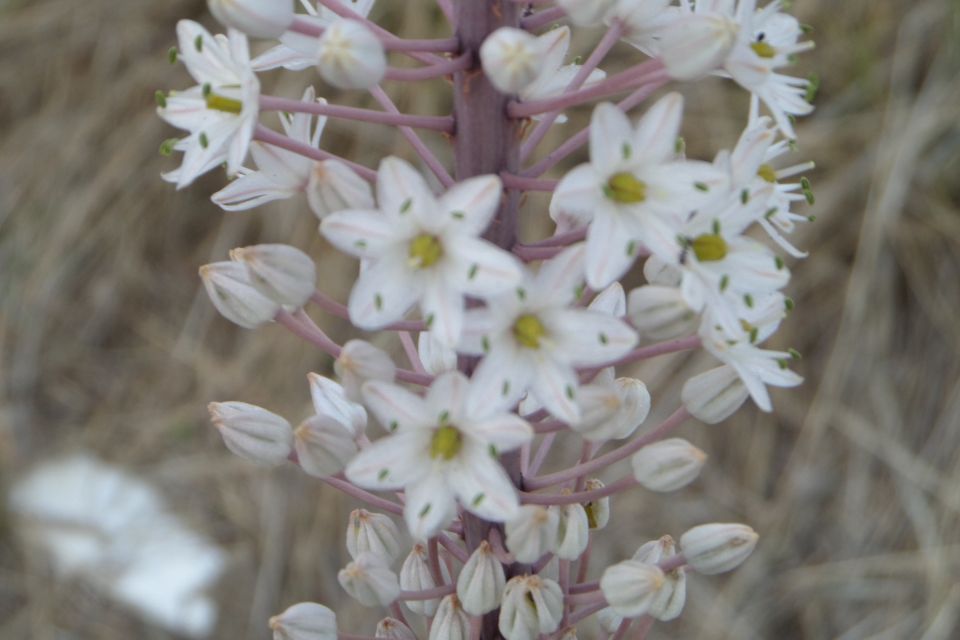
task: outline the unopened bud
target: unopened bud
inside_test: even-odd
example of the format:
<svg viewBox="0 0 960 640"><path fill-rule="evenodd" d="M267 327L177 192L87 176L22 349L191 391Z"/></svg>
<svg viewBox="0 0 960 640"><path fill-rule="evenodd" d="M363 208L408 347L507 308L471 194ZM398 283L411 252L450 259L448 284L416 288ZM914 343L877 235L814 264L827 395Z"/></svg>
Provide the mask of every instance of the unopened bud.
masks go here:
<svg viewBox="0 0 960 640"><path fill-rule="evenodd" d="M325 416L318 415L309 418L300 424L294 432L294 446L297 453L298 463L305 472L316 477L328 477L341 471L358 451L353 434L337 421Z"/></svg>
<svg viewBox="0 0 960 640"><path fill-rule="evenodd" d="M543 61L543 49L537 37L523 30L510 27L501 27L489 35L480 47L480 57L484 72L495 87L503 93L516 94L535 80L541 70Z"/></svg>
<svg viewBox="0 0 960 640"><path fill-rule="evenodd" d="M557 532L559 524L557 512L542 506L534 505L524 505L519 508L515 517L508 521L505 526L506 538L506 544L518 562L531 563L537 560L551 549L557 537Z"/></svg>
<svg viewBox="0 0 960 640"><path fill-rule="evenodd" d="M623 317L626 312L626 298L624 290L622 286L619 282L614 282L598 294L588 305L588 309L601 312L616 317Z"/></svg>
<svg viewBox="0 0 960 640"><path fill-rule="evenodd" d="M505 575L503 567L492 551L488 541L482 541L463 567L457 580L457 595L465 611L471 615L479 616L499 608L505 584Z"/></svg>
<svg viewBox="0 0 960 640"><path fill-rule="evenodd" d="M370 184L346 164L338 160L331 159L315 163L311 171L306 191L309 206L315 215L321 220L329 214L348 209L363 209L368 210L376 208Z"/></svg>
<svg viewBox="0 0 960 640"><path fill-rule="evenodd" d="M401 549L401 538L399 530L391 518L383 514L370 512L364 509L355 509L350 513L346 535L346 546L351 557L355 559L362 553L373 553L381 555L386 559L388 564L397 558Z"/></svg>
<svg viewBox="0 0 960 640"><path fill-rule="evenodd" d="M384 76L387 66L387 61L382 43L368 28L359 22L347 19L338 19L329 24L318 42L317 63L320 74L327 82L341 89L365 89L375 86Z"/></svg>
<svg viewBox="0 0 960 640"><path fill-rule="evenodd" d="M338 581L347 593L362 604L369 607L388 605L395 601L400 592L397 575L391 570L382 556L370 553L363 553L338 573Z"/></svg>
<svg viewBox="0 0 960 640"><path fill-rule="evenodd" d="M685 440L678 438L671 438L645 446L632 456L631 461L634 476L641 485L650 490L660 492L674 491L685 486L697 478L706 460L706 454Z"/></svg>
<svg viewBox="0 0 960 640"><path fill-rule="evenodd" d="M586 503L583 505L587 516L590 529L597 530L605 528L609 522L610 516L610 497L603 497ZM585 481L585 491L592 491L604 488L605 484L597 478L592 478Z"/></svg>
<svg viewBox="0 0 960 640"><path fill-rule="evenodd" d="M559 628L563 613L563 593L558 584L552 580L545 579L537 575L524 575L515 577L506 583L497 627L507 640L534 640L542 634L552 633Z"/></svg>
<svg viewBox="0 0 960 640"><path fill-rule="evenodd" d="M305 253L289 245L281 244L262 244L233 250L229 253L231 258L247 267L251 284L264 295L280 304L301 308L316 290L316 268L312 259Z"/></svg>
<svg viewBox="0 0 960 640"><path fill-rule="evenodd" d="M592 26L600 24L612 10L615 0L557 0L557 4L565 11L575 25L580 26Z"/></svg>
<svg viewBox="0 0 960 640"><path fill-rule="evenodd" d="M726 17L716 14L693 14L679 18L661 32L661 58L670 76L679 80L692 80L708 74L721 66L729 54L737 39L738 25Z"/></svg>
<svg viewBox="0 0 960 640"><path fill-rule="evenodd" d="M682 280L683 274L676 265L657 256L653 255L644 262L643 269L644 276L649 284L656 285L674 287L680 286Z"/></svg>
<svg viewBox="0 0 960 640"><path fill-rule="evenodd" d="M643 337L656 341L666 340L690 334L697 328L698 316L687 304L679 288L656 285L646 285L633 290L629 295L627 318Z"/></svg>
<svg viewBox="0 0 960 640"><path fill-rule="evenodd" d="M351 340L344 345L340 355L334 363L334 369L341 381L347 398L355 402L361 402L361 386L368 380L379 380L392 382L395 376L396 368L389 355L384 351L367 342L360 340Z"/></svg>
<svg viewBox="0 0 960 640"><path fill-rule="evenodd" d="M389 640L417 640L416 635L401 621L391 617L387 617L379 622L375 634L375 638Z"/></svg>
<svg viewBox="0 0 960 640"><path fill-rule="evenodd" d="M456 595L452 594L443 598L438 608L430 629L428 640L468 640L470 636L470 618L464 611Z"/></svg>
<svg viewBox="0 0 960 640"><path fill-rule="evenodd" d="M336 617L333 611L323 605L305 602L293 605L280 614L270 618L269 626L273 633L273 640L337 640L337 630Z"/></svg>
<svg viewBox="0 0 960 640"><path fill-rule="evenodd" d="M556 509L558 514L558 521L557 538L553 550L559 559L574 560L580 557L586 548L589 540L589 519L583 506L579 504L570 504L550 508Z"/></svg>
<svg viewBox="0 0 960 640"><path fill-rule="evenodd" d="M647 417L651 404L650 394L642 381L632 378L613 379L613 367L602 371L592 383L581 387L578 396L582 412L580 421L569 426L590 441L603 441L628 437Z"/></svg>
<svg viewBox="0 0 960 640"><path fill-rule="evenodd" d="M681 396L684 407L696 418L708 424L715 424L724 420L734 413L745 401L749 395L748 390L735 370L728 364L691 377L684 385Z"/></svg>
<svg viewBox="0 0 960 640"><path fill-rule="evenodd" d="M419 333L418 344L418 353L425 370L432 375L438 375L444 372L457 370L457 356L456 351L443 345L431 332L425 331Z"/></svg>
<svg viewBox="0 0 960 640"><path fill-rule="evenodd" d="M665 574L665 581L647 614L661 621L667 621L677 618L684 607L686 594L686 576L684 568L680 567ZM665 535L659 539L643 544L634 555L632 559L651 564L659 564L677 555L676 543L671 536Z"/></svg>
<svg viewBox="0 0 960 640"><path fill-rule="evenodd" d="M271 321L281 308L279 304L263 294L251 283L247 269L242 265L235 262L225 261L205 265L200 268L199 272L207 293L217 310L227 319L245 328L254 328Z"/></svg>
<svg viewBox="0 0 960 640"><path fill-rule="evenodd" d="M211 13L221 24L238 30L250 36L260 38L277 38L287 30L294 20L294 10L292 0L208 0L208 6Z"/></svg>
<svg viewBox="0 0 960 640"><path fill-rule="evenodd" d="M756 532L747 525L715 523L695 527L684 533L680 539L681 550L690 567L701 573L710 575L732 570L746 560L752 552L758 539Z"/></svg>
<svg viewBox="0 0 960 640"><path fill-rule="evenodd" d="M664 573L656 566L635 560L627 560L611 566L606 569L600 580L600 587L613 612L623 617L632 618L642 616L649 611L665 581Z"/></svg>
<svg viewBox="0 0 960 640"><path fill-rule="evenodd" d="M309 382L311 397L315 413L335 420L356 437L364 433L368 419L365 407L347 398L343 387L335 381L315 373L309 373L307 377Z"/></svg>
<svg viewBox="0 0 960 640"><path fill-rule="evenodd" d="M423 544L416 544L406 558L401 568L400 575L400 587L406 591L421 591L433 589L437 586L430 567L427 552ZM439 598L430 600L411 600L406 602L408 608L415 613L426 616L432 616L436 613L439 603Z"/></svg>
<svg viewBox="0 0 960 640"><path fill-rule="evenodd" d="M291 425L282 417L255 405L239 402L209 403L208 408L213 424L219 431L228 449L235 454L250 461L267 465L277 465L287 460L291 452L293 443L293 431Z"/></svg>

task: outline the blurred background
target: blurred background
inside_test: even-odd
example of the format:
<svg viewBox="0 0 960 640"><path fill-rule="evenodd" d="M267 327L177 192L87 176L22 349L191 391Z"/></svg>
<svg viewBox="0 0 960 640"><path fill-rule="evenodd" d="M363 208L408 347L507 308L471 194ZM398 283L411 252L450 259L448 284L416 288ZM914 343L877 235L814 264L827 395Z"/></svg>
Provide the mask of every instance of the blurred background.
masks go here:
<svg viewBox="0 0 960 640"><path fill-rule="evenodd" d="M344 300L356 265L323 246L304 201L226 215L208 200L225 181L217 171L180 193L158 177L176 163L156 153L161 140L177 134L154 115L153 91L190 85L184 69L166 62L178 18L193 18L212 25L200 0L0 0L0 479L5 493L33 464L82 450L155 486L172 513L225 550L225 573L210 593L221 610L213 638L265 638L267 617L298 601L329 603L370 636L374 628L336 585L336 571L348 561L342 537L350 504L294 469L259 470L229 454L205 416L208 401L235 399L260 404L296 422L310 412L306 372L328 372L332 363L277 327L243 332L218 317L198 285L197 266L224 258L231 247L260 242L290 242L316 257L325 290ZM708 521L746 521L762 534L753 558L732 575L690 578L687 609L679 621L654 627L653 638L946 639L960 637L960 69L960 4L954 0L797 0L792 11L813 27L817 48L800 62L800 74L816 71L823 78L815 114L799 124L800 160L814 159L815 220L794 238L812 257L794 263L789 293L798 303L773 344L802 351L803 387L774 393L775 413L766 416L747 406L721 426L685 425L683 434L711 455L704 477L681 493L666 496L635 492L615 502L614 521L600 539L610 558L625 558L642 541ZM59 575L10 513L0 511L0 638L100 639L177 637L117 604L84 579ZM689 88L685 132L691 156L710 158L718 148L732 145L745 119L745 97L719 80ZM389 129L330 124L324 147L369 165L390 152L413 158L404 142ZM701 356L671 356L646 363L633 372L649 383L657 412L670 412L683 380L709 366ZM437 35L428 2L381 2L374 15L385 25L412 36ZM401 88L393 93L403 111L442 114L449 103L443 82L430 91ZM265 92L296 97L306 76L265 75ZM556 132L544 149L584 123L584 113L572 113L573 122ZM342 324L312 313L338 340L351 335ZM587 54L593 33L571 51Z"/></svg>

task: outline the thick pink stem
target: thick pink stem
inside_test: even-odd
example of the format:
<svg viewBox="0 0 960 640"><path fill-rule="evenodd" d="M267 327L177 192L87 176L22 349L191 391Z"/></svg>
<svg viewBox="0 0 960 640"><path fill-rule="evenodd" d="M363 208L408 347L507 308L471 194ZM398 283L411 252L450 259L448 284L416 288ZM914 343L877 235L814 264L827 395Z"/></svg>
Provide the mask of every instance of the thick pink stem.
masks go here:
<svg viewBox="0 0 960 640"><path fill-rule="evenodd" d="M468 68L471 64L471 60L469 54L463 54L458 57L448 61L417 68L391 68L386 71L385 78L388 80L393 80L410 82L440 78L450 75L458 71Z"/></svg>

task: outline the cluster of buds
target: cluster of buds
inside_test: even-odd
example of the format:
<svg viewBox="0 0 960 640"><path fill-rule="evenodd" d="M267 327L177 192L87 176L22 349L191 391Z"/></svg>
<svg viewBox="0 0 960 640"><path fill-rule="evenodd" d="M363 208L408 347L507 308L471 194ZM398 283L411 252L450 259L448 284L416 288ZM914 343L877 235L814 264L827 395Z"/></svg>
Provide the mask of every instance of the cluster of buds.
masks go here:
<svg viewBox="0 0 960 640"><path fill-rule="evenodd" d="M653 621L675 619L685 606L687 573L712 574L734 569L750 555L758 536L743 524L705 524L643 543L633 557L605 568L590 567L591 550L615 513L610 500L629 491L676 492L698 478L707 454L674 433L691 417L713 425L730 417L749 397L764 412L772 409L769 387L791 387L802 381L789 365L799 354L762 347L794 305L783 293L790 274L783 257L805 257L787 237L808 217L794 209L813 200L804 162L786 167L780 158L796 149L794 118L809 113L816 82L781 73L809 43L804 28L775 0L759 8L750 0L437 0L453 35L431 39L404 39L373 23L374 0L303 0L300 13L291 0L210 0L210 10L228 31L215 36L195 22L181 21L171 60L182 60L197 84L188 90L157 94L159 116L188 135L165 142L161 151L183 153L181 166L163 176L181 188L222 164L232 180L211 198L226 211L249 210L267 202L304 197L330 246L359 260L360 271L344 303L319 290L315 265L307 253L275 243L235 249L227 260L200 267L210 300L225 318L248 329L275 322L331 358L336 378L308 375L314 413L296 427L272 411L237 401L210 404L213 421L231 452L259 464L292 463L363 504L350 517L345 544L353 560L337 576L344 590L363 605L387 609L374 637L399 639L576 638L578 624L595 615L614 638L642 637ZM709 76L726 77L750 93L743 134L711 159L688 159L680 133L684 100L669 87ZM701 348L719 364L685 382L679 405L656 426L643 427L653 406L645 382L616 373L633 362ZM327 117L397 128L420 161L388 157L372 169L323 149L321 138ZM340 90L369 93L380 109L332 105L309 87L299 100L261 94L257 73L279 67L321 77L331 98ZM303 640L371 637L339 631L333 610L302 602L269 620L276 639ZM402 114L382 85L452 78L452 115ZM350 321L358 329L395 335L405 363L366 340L334 341L306 313L309 307ZM592 105L590 124L547 152L539 150L548 133L567 122L566 111ZM583 442L575 463L547 474L541 471L561 437ZM594 50L568 64L572 29L601 28ZM552 223L554 234L534 242L518 239L518 214ZM617 46L627 68L609 75L600 68ZM546 175L586 147L583 162L552 178ZM251 59L247 37L278 40ZM621 478L601 478L624 459L633 471ZM627 293L620 281L641 274L646 283ZM452 146L452 168L434 154L439 145ZM260 123L274 111L283 131ZM420 66L390 66L401 55Z"/></svg>

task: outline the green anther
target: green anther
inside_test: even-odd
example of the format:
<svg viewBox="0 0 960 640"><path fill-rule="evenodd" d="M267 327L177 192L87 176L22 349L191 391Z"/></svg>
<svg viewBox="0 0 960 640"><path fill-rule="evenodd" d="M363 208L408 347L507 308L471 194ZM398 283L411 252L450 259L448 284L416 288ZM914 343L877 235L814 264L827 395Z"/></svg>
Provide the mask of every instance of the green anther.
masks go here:
<svg viewBox="0 0 960 640"><path fill-rule="evenodd" d="M179 140L175 138L171 138L163 141L160 146L159 153L163 156L167 157L171 156L174 150L175 150L175 146Z"/></svg>
<svg viewBox="0 0 960 640"><path fill-rule="evenodd" d="M166 96L164 92L158 89L155 93L155 100L158 107L162 108L166 108L167 104Z"/></svg>
<svg viewBox="0 0 960 640"><path fill-rule="evenodd" d="M819 75L813 73L808 76L808 81L807 90L804 97L805 101L809 103L813 103L819 90L821 82Z"/></svg>
<svg viewBox="0 0 960 640"><path fill-rule="evenodd" d="M721 235L715 234L704 234L695 238L690 242L690 246L698 260L702 262L717 261L724 259L728 251L727 243Z"/></svg>
<svg viewBox="0 0 960 640"><path fill-rule="evenodd" d="M584 505L584 509L586 513L588 522L588 527L591 529L596 529L598 526L598 521L595 504L593 502L589 502Z"/></svg>
<svg viewBox="0 0 960 640"><path fill-rule="evenodd" d="M209 145L209 140L207 135L204 131L199 134L199 141L201 148L206 149Z"/></svg>
<svg viewBox="0 0 960 640"><path fill-rule="evenodd" d="M719 288L721 292L725 291L729 285L729 275L722 275L719 284Z"/></svg>
<svg viewBox="0 0 960 640"><path fill-rule="evenodd" d="M764 41L760 41L750 44L751 48L760 58L773 58L776 54L776 49L768 43Z"/></svg>
<svg viewBox="0 0 960 640"><path fill-rule="evenodd" d="M437 428L432 437L430 445L430 455L432 459L436 459L441 458L448 461L454 458L460 451L462 447L462 436L460 432L456 427L447 425Z"/></svg>
<svg viewBox="0 0 960 640"><path fill-rule="evenodd" d="M409 263L411 267L419 269L431 267L441 259L443 255L443 247L436 235L422 234L417 236L410 242L409 249Z"/></svg>
<svg viewBox="0 0 960 640"><path fill-rule="evenodd" d="M709 187L706 183L700 182L695 182L694 187L698 190L702 192L707 192L709 191Z"/></svg>
<svg viewBox="0 0 960 640"><path fill-rule="evenodd" d="M621 153L624 160L630 159L632 152L632 148L630 144L624 141L621 148Z"/></svg>
<svg viewBox="0 0 960 640"><path fill-rule="evenodd" d="M621 172L612 176L604 187L604 193L610 199L618 203L629 204L644 202L646 198L646 184L638 179L632 174L628 172Z"/></svg>
<svg viewBox="0 0 960 640"><path fill-rule="evenodd" d="M203 39L202 35L197 35L194 41L194 44L195 48L198 52L202 52L203 48Z"/></svg>
<svg viewBox="0 0 960 640"><path fill-rule="evenodd" d="M681 156L685 154L685 139L682 137L678 137L675 142L674 151L676 155Z"/></svg>
<svg viewBox="0 0 960 640"><path fill-rule="evenodd" d="M176 63L178 59L179 53L177 47L172 47L168 50L167 57L168 61L171 65Z"/></svg>
<svg viewBox="0 0 960 640"><path fill-rule="evenodd" d="M243 106L241 101L235 99L229 98L212 93L209 93L206 97L206 104L207 108L234 114L241 114Z"/></svg>
<svg viewBox="0 0 960 640"><path fill-rule="evenodd" d="M775 183L777 180L776 171L771 165L767 164L762 164L757 171L757 175L765 181L769 183Z"/></svg>
<svg viewBox="0 0 960 640"><path fill-rule="evenodd" d="M522 346L532 349L537 349L540 347L541 339L546 335L546 331L542 323L535 315L530 314L521 315L513 324L513 334L515 338Z"/></svg>
<svg viewBox="0 0 960 640"><path fill-rule="evenodd" d="M203 83L201 88L202 96L206 98L211 94L212 90L212 85L209 83Z"/></svg>
<svg viewBox="0 0 960 640"><path fill-rule="evenodd" d="M743 189L741 192L740 197L741 203L745 205L749 203L750 198L750 194L748 190L749 189Z"/></svg>

